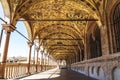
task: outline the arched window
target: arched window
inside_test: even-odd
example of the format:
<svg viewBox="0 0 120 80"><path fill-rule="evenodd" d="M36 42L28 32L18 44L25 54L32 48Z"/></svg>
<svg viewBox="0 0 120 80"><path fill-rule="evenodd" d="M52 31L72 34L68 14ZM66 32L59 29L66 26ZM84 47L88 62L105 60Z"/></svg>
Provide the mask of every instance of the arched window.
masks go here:
<svg viewBox="0 0 120 80"><path fill-rule="evenodd" d="M84 50L82 48L81 52L82 62L84 59Z"/></svg>
<svg viewBox="0 0 120 80"><path fill-rule="evenodd" d="M113 52L120 52L120 2L115 8L112 19L113 23L113 27L111 28L112 34L113 39L114 37L113 42Z"/></svg>
<svg viewBox="0 0 120 80"><path fill-rule="evenodd" d="M80 49L78 52L78 63L80 60Z"/></svg>
<svg viewBox="0 0 120 80"><path fill-rule="evenodd" d="M95 30L93 35L92 33L90 36L90 42L89 40L90 47L89 45L90 49L90 58L94 58L102 56L101 43L101 38L99 26L98 28L97 26Z"/></svg>

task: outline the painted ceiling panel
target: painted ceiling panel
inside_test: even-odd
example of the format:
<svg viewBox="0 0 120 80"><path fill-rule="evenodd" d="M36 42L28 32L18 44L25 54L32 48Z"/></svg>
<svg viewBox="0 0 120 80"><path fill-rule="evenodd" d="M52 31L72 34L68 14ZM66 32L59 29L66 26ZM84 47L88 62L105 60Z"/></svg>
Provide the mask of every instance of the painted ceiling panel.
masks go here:
<svg viewBox="0 0 120 80"><path fill-rule="evenodd" d="M21 21L28 22L30 29L26 29L28 30L32 29L31 30L32 33L31 34L27 34L33 36L33 38L32 40L38 39L40 43L41 44L45 46L43 47L47 49L48 53L52 52L51 53L51 55L57 59L63 58L67 58L72 56L74 56L70 54L76 54L79 50L84 48L84 44L86 31L85 31L87 27L89 22L93 20L99 20L95 22L99 24L100 24L100 17L102 13L103 1L104 0L7 0L9 4L12 17L11 19L13 19L12 22L14 23L18 21ZM31 31L27 31L29 32ZM92 20L89 20L90 19Z"/></svg>

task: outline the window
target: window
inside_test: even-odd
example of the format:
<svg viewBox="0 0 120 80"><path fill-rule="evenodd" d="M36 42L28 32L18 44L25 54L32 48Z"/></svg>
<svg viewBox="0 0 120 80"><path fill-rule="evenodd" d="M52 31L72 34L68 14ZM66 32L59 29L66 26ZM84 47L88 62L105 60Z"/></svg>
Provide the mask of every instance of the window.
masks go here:
<svg viewBox="0 0 120 80"><path fill-rule="evenodd" d="M98 28L97 26L94 32L95 33L90 35L90 40L89 38L90 42L89 40L90 48L90 58L94 58L102 56L101 43L101 38L99 26Z"/></svg>
<svg viewBox="0 0 120 80"><path fill-rule="evenodd" d="M113 46L114 44L113 48L113 52L120 52L120 2L115 8L113 15L112 22L113 20L113 24L111 29L112 33L112 37L114 38L113 41Z"/></svg>

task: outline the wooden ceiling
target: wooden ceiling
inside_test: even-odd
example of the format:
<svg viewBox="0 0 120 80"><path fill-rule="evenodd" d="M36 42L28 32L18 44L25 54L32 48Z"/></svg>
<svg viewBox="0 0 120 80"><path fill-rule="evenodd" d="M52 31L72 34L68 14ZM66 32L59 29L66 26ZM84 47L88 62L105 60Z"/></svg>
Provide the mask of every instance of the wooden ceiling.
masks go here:
<svg viewBox="0 0 120 80"><path fill-rule="evenodd" d="M103 4L103 0L7 0L9 4L10 10L10 15L11 23L15 24L17 21L21 21L26 22L29 24L29 29L27 29L27 30L29 34L27 35L31 36L31 40L39 39L39 44L43 46L47 51L50 54L55 58L58 59L65 59L69 57L74 56L79 50L84 49L85 37L87 27L90 22L94 20L99 20L97 21L93 21L96 22L99 26L101 19L100 21L100 16L102 13Z"/></svg>

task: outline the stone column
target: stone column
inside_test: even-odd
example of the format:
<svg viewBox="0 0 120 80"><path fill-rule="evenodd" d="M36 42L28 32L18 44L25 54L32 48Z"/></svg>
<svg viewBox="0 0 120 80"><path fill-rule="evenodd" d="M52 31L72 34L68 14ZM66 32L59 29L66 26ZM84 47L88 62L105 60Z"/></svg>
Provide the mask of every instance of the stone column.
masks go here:
<svg viewBox="0 0 120 80"><path fill-rule="evenodd" d="M31 58L31 52L33 44L33 42L28 42L29 49L29 53L28 62L28 74L30 74L30 70Z"/></svg>
<svg viewBox="0 0 120 80"><path fill-rule="evenodd" d="M101 28L101 42L102 52L102 56L110 55L109 54L109 47L108 40L107 29L105 25L104 24Z"/></svg>
<svg viewBox="0 0 120 80"><path fill-rule="evenodd" d="M88 60L88 48L87 50L88 46L87 35L88 34L85 34L85 38L84 43L85 41L85 46L83 50L84 50L84 60Z"/></svg>
<svg viewBox="0 0 120 80"><path fill-rule="evenodd" d="M44 55L44 58L45 70L47 70L47 55Z"/></svg>
<svg viewBox="0 0 120 80"><path fill-rule="evenodd" d="M35 59L36 69L36 73L38 70L37 71L38 62L38 58L39 52L39 48L37 46L36 50L37 54Z"/></svg>
<svg viewBox="0 0 120 80"><path fill-rule="evenodd" d="M48 57L48 63L47 61L48 64L46 65L49 65L49 54Z"/></svg>
<svg viewBox="0 0 120 80"><path fill-rule="evenodd" d="M41 54L41 71L43 71L43 52L45 51L42 51Z"/></svg>
<svg viewBox="0 0 120 80"><path fill-rule="evenodd" d="M5 67L7 59L8 50L10 37L11 32L13 32L15 30L11 28L11 25L7 24L2 24L3 28L3 30L7 31L6 32L6 36L4 48L2 59L1 65L0 68L0 77L1 79L4 78L5 71Z"/></svg>

